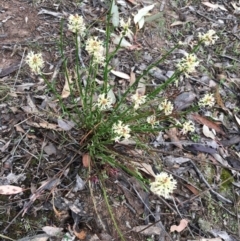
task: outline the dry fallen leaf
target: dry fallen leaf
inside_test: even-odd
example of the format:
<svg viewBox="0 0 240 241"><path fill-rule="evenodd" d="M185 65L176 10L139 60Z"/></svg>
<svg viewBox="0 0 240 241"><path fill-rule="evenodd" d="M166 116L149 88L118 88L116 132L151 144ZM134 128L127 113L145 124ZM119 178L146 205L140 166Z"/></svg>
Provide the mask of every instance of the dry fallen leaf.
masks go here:
<svg viewBox="0 0 240 241"><path fill-rule="evenodd" d="M91 158L89 154L87 153L85 153L82 158L83 166L85 167L89 167L89 166L91 163Z"/></svg>
<svg viewBox="0 0 240 241"><path fill-rule="evenodd" d="M153 176L154 177L156 176L152 169L152 166L149 164L142 162L143 163L135 162L131 162L132 164L136 166L139 170L141 170L149 175Z"/></svg>
<svg viewBox="0 0 240 241"><path fill-rule="evenodd" d="M50 226L46 226L42 228L43 231L50 236L58 236L62 234L62 232L63 228L54 227Z"/></svg>
<svg viewBox="0 0 240 241"><path fill-rule="evenodd" d="M129 48L128 49L132 47L132 44L126 40L126 39L121 36L119 36L113 33L111 33L112 40L115 45L119 45L119 42L120 44L120 46L125 48ZM121 41L121 44L120 42Z"/></svg>
<svg viewBox="0 0 240 241"><path fill-rule="evenodd" d="M199 193L199 192L196 188L191 185L187 184L184 185L195 195L198 195Z"/></svg>
<svg viewBox="0 0 240 241"><path fill-rule="evenodd" d="M117 76L117 77L121 77L120 78L129 80L130 78L131 77L127 74L119 71L111 70L111 73Z"/></svg>
<svg viewBox="0 0 240 241"><path fill-rule="evenodd" d="M84 230L80 230L82 231L77 232L77 228L76 230L75 225L73 228L74 234L78 239L83 240L86 238L87 232Z"/></svg>
<svg viewBox="0 0 240 241"><path fill-rule="evenodd" d="M203 125L203 133L205 136L210 138L214 140L215 139L215 135L214 134L208 127L209 126Z"/></svg>
<svg viewBox="0 0 240 241"><path fill-rule="evenodd" d="M183 219L179 222L181 223L177 226L178 225L172 225L170 228L170 232L174 232L175 231L180 232L186 228L189 221L187 219Z"/></svg>
<svg viewBox="0 0 240 241"><path fill-rule="evenodd" d="M238 115L234 115L235 118L239 126L240 126L240 119L236 116Z"/></svg>
<svg viewBox="0 0 240 241"><path fill-rule="evenodd" d="M166 134L170 137L172 144L180 148L181 149L183 148L182 145L177 136L178 132L177 128L176 127L172 127L174 128L170 128L167 132L166 130Z"/></svg>
<svg viewBox="0 0 240 241"><path fill-rule="evenodd" d="M156 226L145 225L142 225L134 227L131 231L132 231L145 235L160 235L162 231L162 229L160 227Z"/></svg>
<svg viewBox="0 0 240 241"><path fill-rule="evenodd" d="M176 26L182 25L186 23L181 21L180 21L176 21L174 22L170 25L171 27Z"/></svg>
<svg viewBox="0 0 240 241"><path fill-rule="evenodd" d="M222 10L227 11L227 9L222 5L217 4L213 4L209 2L202 2L202 4L210 8L209 11L218 9L219 8Z"/></svg>
<svg viewBox="0 0 240 241"><path fill-rule="evenodd" d="M140 30L143 26L145 21L144 18L144 17L149 14L149 10L150 11L154 8L154 4L147 6L137 11L139 12L134 16L134 23L137 24L138 24Z"/></svg>
<svg viewBox="0 0 240 241"><path fill-rule="evenodd" d="M133 70L135 68L131 68L130 76L129 83L130 81L129 85L131 86L135 83L136 79L136 75Z"/></svg>
<svg viewBox="0 0 240 241"><path fill-rule="evenodd" d="M224 241L220 238L209 238L211 239L207 238L201 238L199 239L195 240L197 239L193 240L187 240L190 241Z"/></svg>
<svg viewBox="0 0 240 241"><path fill-rule="evenodd" d="M70 86L72 83L73 82L72 77L69 73L68 75L68 79L66 76L65 78L65 82L62 92L61 97L63 98L67 98L70 94L71 93L70 90Z"/></svg>
<svg viewBox="0 0 240 241"><path fill-rule="evenodd" d="M119 12L118 7L115 2L115 0L112 2L112 3L111 13L112 23L114 27L118 27L119 25Z"/></svg>
<svg viewBox="0 0 240 241"><path fill-rule="evenodd" d="M213 129L217 132L225 136L226 135L224 131L218 126L220 125L210 120L205 117L203 117L197 114L192 114L191 116L193 120L194 120L203 125L205 125L212 129Z"/></svg>
<svg viewBox="0 0 240 241"><path fill-rule="evenodd" d="M23 191L24 190L20 187L11 185L3 185L1 186L0 187L0 195L11 195L19 193Z"/></svg>
<svg viewBox="0 0 240 241"><path fill-rule="evenodd" d="M66 131L68 131L72 129L75 125L74 122L66 120L60 119L58 119L58 126L62 129Z"/></svg>
<svg viewBox="0 0 240 241"><path fill-rule="evenodd" d="M146 82L142 77L139 81L136 92L139 94L144 95L146 90Z"/></svg>
<svg viewBox="0 0 240 241"><path fill-rule="evenodd" d="M30 126L38 128L42 128L54 130L59 130L58 126L55 124L49 123L45 121L43 121L39 123L38 123L31 121L27 120L26 123Z"/></svg>

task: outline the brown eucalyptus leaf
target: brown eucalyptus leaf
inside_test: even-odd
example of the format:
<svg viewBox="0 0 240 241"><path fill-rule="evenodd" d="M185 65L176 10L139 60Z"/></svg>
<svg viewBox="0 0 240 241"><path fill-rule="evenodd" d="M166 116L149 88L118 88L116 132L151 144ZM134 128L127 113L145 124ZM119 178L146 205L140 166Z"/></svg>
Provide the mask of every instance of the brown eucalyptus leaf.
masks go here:
<svg viewBox="0 0 240 241"><path fill-rule="evenodd" d="M191 116L193 120L194 120L203 125L209 126L208 127L213 129L217 132L225 136L226 136L225 132L218 126L220 125L210 120L205 117L203 117L197 114L192 114Z"/></svg>
<svg viewBox="0 0 240 241"><path fill-rule="evenodd" d="M217 86L215 90L215 96L216 102L221 108L229 113L229 111L225 106L223 102L222 98L219 92L219 86Z"/></svg>

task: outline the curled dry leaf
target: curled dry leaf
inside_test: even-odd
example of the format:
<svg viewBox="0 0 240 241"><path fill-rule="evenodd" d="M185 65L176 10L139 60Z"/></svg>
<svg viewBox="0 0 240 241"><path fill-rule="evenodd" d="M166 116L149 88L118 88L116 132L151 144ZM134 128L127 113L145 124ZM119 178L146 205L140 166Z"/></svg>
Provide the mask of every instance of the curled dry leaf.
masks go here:
<svg viewBox="0 0 240 241"><path fill-rule="evenodd" d="M128 49L132 47L132 44L126 40L126 39L121 36L115 35L117 34L112 33L111 35L113 43L116 45L119 45L119 42L120 44L120 47L128 48ZM121 44L120 42L121 41Z"/></svg>
<svg viewBox="0 0 240 241"><path fill-rule="evenodd" d="M180 232L186 228L188 224L189 220L185 219L183 219L179 222L181 223L177 226L178 225L172 225L170 228L170 232L174 232L175 231Z"/></svg>
<svg viewBox="0 0 240 241"><path fill-rule="evenodd" d="M139 10L137 14L134 17L134 23L137 24L138 24L140 30L143 26L145 21L144 18L144 17L149 14L149 10L150 11L154 8L154 4L147 6Z"/></svg>
<svg viewBox="0 0 240 241"><path fill-rule="evenodd" d="M208 127L209 126L203 125L203 133L205 136L210 138L214 140L215 139L215 135L214 134Z"/></svg>
<svg viewBox="0 0 240 241"><path fill-rule="evenodd" d="M80 240L85 240L86 236L87 236L87 232L84 230L78 231L76 227L75 226L73 227L74 235Z"/></svg>
<svg viewBox="0 0 240 241"><path fill-rule="evenodd" d="M11 195L19 193L23 191L24 190L20 187L11 185L3 185L1 186L0 187L0 195Z"/></svg>

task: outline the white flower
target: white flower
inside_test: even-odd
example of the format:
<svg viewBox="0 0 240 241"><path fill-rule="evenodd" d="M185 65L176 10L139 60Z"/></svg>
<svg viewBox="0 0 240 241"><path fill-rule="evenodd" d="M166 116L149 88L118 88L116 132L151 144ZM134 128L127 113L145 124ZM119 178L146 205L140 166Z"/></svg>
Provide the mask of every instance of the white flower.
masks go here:
<svg viewBox="0 0 240 241"><path fill-rule="evenodd" d="M123 29L121 33L123 36L127 36L132 42L133 38L133 33L129 28L131 23L131 19L129 17L127 22L124 21L124 19L121 19L120 22L120 27Z"/></svg>
<svg viewBox="0 0 240 241"><path fill-rule="evenodd" d="M30 51L26 57L26 60L25 60L27 64L28 64L32 71L33 72L36 74L40 74L41 72L41 70L44 66L44 62L42 56L42 54L41 53L33 54L35 53L31 51L31 53Z"/></svg>
<svg viewBox="0 0 240 241"><path fill-rule="evenodd" d="M160 196L162 196L167 199L172 197L170 195L176 187L177 185L177 183L175 179L173 179L172 175L165 172L161 172L161 173L156 175L155 177L155 181L151 183L150 184L150 190L154 193Z"/></svg>
<svg viewBox="0 0 240 241"><path fill-rule="evenodd" d="M100 94L98 98L98 100L96 106L97 106L101 109L99 110L107 110L111 108L112 106L112 102L110 97L108 95L106 98L106 94Z"/></svg>
<svg viewBox="0 0 240 241"><path fill-rule="evenodd" d="M104 51L103 42L100 40L98 40L98 37L91 37L93 38L89 38L86 43L86 49L89 54L93 56L93 63L96 64L102 64L103 66L105 59L104 55Z"/></svg>
<svg viewBox="0 0 240 241"><path fill-rule="evenodd" d="M202 98L201 98L199 102L199 106L206 107L204 106L208 106L210 107L214 106L215 102L215 98L214 98L213 94L204 94L206 95Z"/></svg>
<svg viewBox="0 0 240 241"><path fill-rule="evenodd" d="M152 116L147 117L147 123L151 124L152 126L153 127L158 124L159 124L159 121L156 120L156 116L154 115L150 115Z"/></svg>
<svg viewBox="0 0 240 241"><path fill-rule="evenodd" d="M199 40L205 42L203 43L207 46L215 44L215 41L219 38L216 34L215 36L216 32L213 30L209 30L208 32L204 34L200 33L198 35Z"/></svg>
<svg viewBox="0 0 240 241"><path fill-rule="evenodd" d="M159 109L162 110L164 110L165 114L166 115L170 115L172 113L173 109L173 104L169 101L166 99L164 101L163 100L159 106Z"/></svg>
<svg viewBox="0 0 240 241"><path fill-rule="evenodd" d="M195 72L195 68L199 65L199 61L197 61L197 59L196 55L192 54L186 54L186 55L177 65L178 69L184 73L188 76L189 73Z"/></svg>
<svg viewBox="0 0 240 241"><path fill-rule="evenodd" d="M187 122L183 123L181 133L185 135L186 134L189 132L194 132L195 130L194 123L191 121L185 121Z"/></svg>
<svg viewBox="0 0 240 241"><path fill-rule="evenodd" d="M94 55L95 53L100 51L100 53L103 49L103 42L100 40L98 40L98 37L93 37L89 38L86 42L86 49L89 54Z"/></svg>
<svg viewBox="0 0 240 241"><path fill-rule="evenodd" d="M134 108L135 110L139 108L139 106L145 103L146 101L146 96L141 94L137 92L135 92L137 93L133 95L132 94L131 99L134 103Z"/></svg>
<svg viewBox="0 0 240 241"><path fill-rule="evenodd" d="M82 36L85 34L84 32L86 29L84 21L82 17L76 14L74 15L71 14L68 19L68 28L71 32L76 33Z"/></svg>
<svg viewBox="0 0 240 241"><path fill-rule="evenodd" d="M115 135L114 141L115 140L116 142L120 141L121 138L128 139L129 139L131 135L130 134L131 128L130 130L129 125L125 125L121 122L123 121L118 121L117 125L115 122L113 125L112 130Z"/></svg>

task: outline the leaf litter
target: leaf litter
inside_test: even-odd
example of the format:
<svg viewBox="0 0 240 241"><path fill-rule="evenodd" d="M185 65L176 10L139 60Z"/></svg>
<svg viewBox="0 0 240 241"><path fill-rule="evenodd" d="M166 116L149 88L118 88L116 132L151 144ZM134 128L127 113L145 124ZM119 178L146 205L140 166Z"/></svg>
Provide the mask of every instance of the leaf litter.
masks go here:
<svg viewBox="0 0 240 241"><path fill-rule="evenodd" d="M220 40L218 44L220 56L215 46L210 47L206 57L202 50L199 54L206 76L196 72L193 77L180 80L178 86L170 86L162 97L169 97L175 104L174 118L181 119L180 110L189 111L204 93L215 93L216 105L211 109L202 109L190 117L196 125L196 136L181 136L178 126L160 134L149 134L150 145L155 143L151 154L138 155L127 142L117 147L123 155L122 161L130 155L138 165L133 166L128 162L123 163L131 170L135 168L141 174L153 178L158 171L159 166L179 178L178 190L174 191L175 202L171 201L167 202L147 192L118 168L103 166L102 171L106 173L108 190L119 227L126 233L132 231L133 240L146 240L145 235L157 239L164 230L155 223L151 228L152 222L158 221L158 214L168 234L174 226L173 239L178 231L182 240L237 240L239 233L237 225L238 207L231 202L236 202L232 197L239 197L238 185L224 185L228 178L233 178L237 184L239 166L238 162L240 149L239 144L239 96L233 96L239 89L237 81L239 65L234 59L238 59L239 37L237 30L238 3L227 4L226 0L218 4L211 1L180 3L175 7L172 3L159 5L150 1L144 1L142 5L135 5L136 1L115 1L112 19L114 27L119 27L119 14L124 17L134 16L136 30L133 42L124 39L121 43L122 48L116 57L120 59L120 68L112 71L116 78L109 94L113 98L119 95L119 89L124 91L124 84L135 82L135 76L142 72L151 62L162 54L159 46L177 44L180 40L191 48L194 44L194 35L205 28L218 28ZM90 177L86 177L85 172L92 164L79 150L79 144L83 133L67 118L63 117L57 102L49 101L49 105L44 101L52 98L47 91L45 84L31 75L20 64L23 47L30 46L25 37L31 36L31 44L38 44L46 54L49 64L44 71L50 74L51 83L55 81L60 94L67 104L72 80L68 79L59 71L58 52L49 54L49 49L53 47L59 31L60 19L66 15L76 11L76 3L65 1L58 3L38 0L35 6L15 0L1 3L4 36L1 35L1 51L5 56L0 63L0 84L4 82L11 93L0 95L0 108L0 157L2 161L1 170L1 206L8 208L17 207L14 214L20 209L25 221L35 214L42 223L37 224L32 221L32 228L36 227L34 236L25 226L24 230L12 223L12 228L20 234L13 239L25 240L21 238L30 234L37 240L47 240L50 235L67 235L71 239L97 236L101 241L100 226L93 214L92 201L87 192L87 181L94 189L97 200L101 200L101 192L97 175L93 172ZM168 59L166 65L157 66L155 70L149 73L149 80L139 82L139 87L143 94L150 88L166 81L174 70L176 60L181 58L181 49ZM89 22L103 17L102 12L108 8L104 3L94 2L94 5L83 0L83 5L78 8ZM210 222L214 229L206 230L197 223L200 217ZM55 217L48 216L56 227L48 226L49 222L44 220L48 213L54 213L54 207L59 215L60 221ZM7 14L21 17L13 19L23 28L19 31L7 17ZM103 218L108 216L104 204L100 201L98 208ZM116 45L120 42L120 34L112 33L112 43ZM216 122L221 114L232 124L228 127L222 122ZM180 224L184 217L192 217L186 229ZM115 237L113 224L108 220L109 236ZM27 190L32 182L36 182L36 189L31 195ZM69 64L74 62L70 47L67 51ZM36 234L41 227L46 227L48 235ZM7 236L11 236L11 225L5 229ZM157 15L160 6L165 16ZM148 14L159 16L148 20ZM212 60L214 64L212 70L208 65ZM4 199L5 194L10 196L9 202ZM219 87L212 90L212 84ZM34 98L35 94L44 98ZM8 221L1 217L5 225ZM156 208L160 203L161 211ZM147 218L142 220L141 213ZM37 26L41 26L34 35ZM232 171L227 176L226 170ZM137 71L131 70L134 65ZM54 66L56 71L51 75ZM9 157L13 160L10 166ZM19 8L27 11L19 12ZM209 141L215 140L215 145ZM183 21L183 14L187 19ZM66 37L70 36L66 30ZM48 180L44 185L40 183ZM235 89L231 88L234 82ZM51 11L43 9L55 9ZM222 84L224 77L226 81Z"/></svg>

